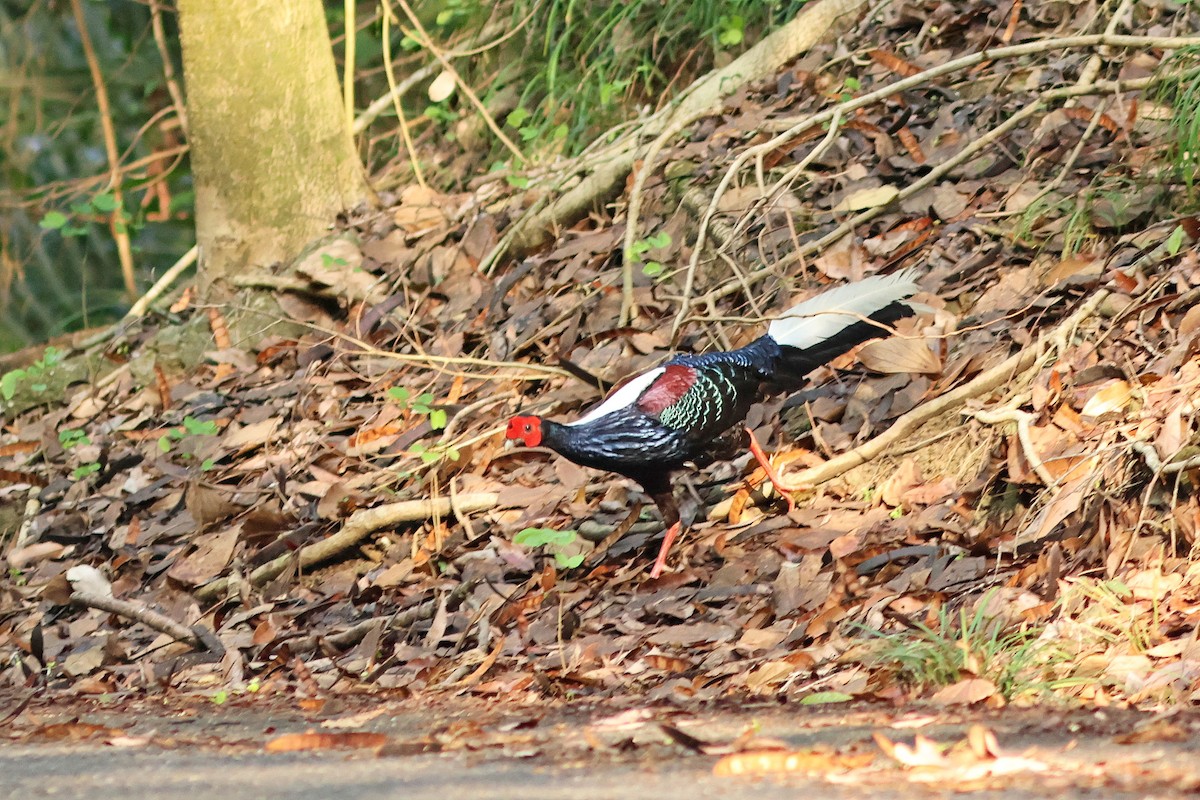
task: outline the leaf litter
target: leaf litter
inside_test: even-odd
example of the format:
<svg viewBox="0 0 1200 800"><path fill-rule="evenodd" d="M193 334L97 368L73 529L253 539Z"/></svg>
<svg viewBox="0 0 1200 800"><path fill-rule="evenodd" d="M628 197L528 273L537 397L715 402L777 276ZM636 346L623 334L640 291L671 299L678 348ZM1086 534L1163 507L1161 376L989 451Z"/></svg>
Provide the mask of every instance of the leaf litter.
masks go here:
<svg viewBox="0 0 1200 800"><path fill-rule="evenodd" d="M238 340L222 315L181 304L120 342L133 359L97 383L71 388L61 405L9 406L0 440L4 504L11 507L0 607L0 691L49 690L92 696L172 689L308 698L362 692L420 697L459 696L502 702L626 697L690 707L737 698L930 699L947 707L1025 705L1051 695L1100 707L1189 705L1200 699L1200 569L1191 557L1200 528L1196 411L1200 220L1167 218L1172 196L1144 172L1162 158L1163 123L1145 92L1082 97L1077 105L1029 121L919 193L900 191L1049 88L1074 83L1088 52L981 65L969 78L949 76L855 112L803 173L771 194L748 172L713 217L728 234L687 271L696 219L672 182L650 181L639 221L664 272L634 273L635 320L620 327L622 202L582 220L539 254L480 267L508 224L499 184L453 194L414 188L389 198L390 213L350 216L342 233L301 262L306 291L283 292L285 309L305 330ZM510 413L576 415L625 375L655 365L669 352L740 344L759 331L756 321L821 286L917 264L925 309L895 335L817 371L806 390L756 406L749 421L768 434L786 479L870 441L904 415L967 384L1018 351L1038 351L1032 366L918 428L903 445L800 494L800 507L786 516L745 456L717 463L677 482L691 527L662 579L645 577L660 529L636 487L535 450L504 451L500 434ZM736 152L806 112L989 44L997 30L1014 43L1062 33L1074 22L1049 8L1014 12L972 3L898 54L889 44L920 28L920 4L893 3L844 39L872 58L823 72L837 46L820 47L779 76L734 95L721 118L704 118L667 155L707 197ZM980 614L996 633L1020 629L1042 645L1003 686L968 657L947 681L897 680L898 666L873 660L872 637L926 629L970 649L955 621ZM215 659L135 618L78 605L61 582L83 566L100 571L115 598L215 636L223 652ZM207 329L210 341L189 361L150 347L154 336L185 325ZM761 162L766 178L779 179L826 135L802 134ZM1135 29L1196 28L1195 8L1135 10ZM861 210L876 215L805 263L789 256ZM429 500L407 519L363 523L337 547L326 546L363 514L386 505ZM1109 54L1106 75L1152 74L1162 52ZM742 772L802 769L807 757L774 755ZM1073 329L1055 327L1101 291L1104 300ZM351 741L352 733L320 732L310 742ZM671 332L685 296L686 324Z"/></svg>

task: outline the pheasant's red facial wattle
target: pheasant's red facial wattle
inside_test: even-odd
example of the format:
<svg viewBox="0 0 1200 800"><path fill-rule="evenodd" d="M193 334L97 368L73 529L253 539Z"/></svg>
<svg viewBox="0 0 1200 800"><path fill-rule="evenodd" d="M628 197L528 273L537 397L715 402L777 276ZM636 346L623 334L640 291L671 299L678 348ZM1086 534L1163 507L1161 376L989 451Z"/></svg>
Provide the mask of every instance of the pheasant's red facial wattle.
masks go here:
<svg viewBox="0 0 1200 800"><path fill-rule="evenodd" d="M506 439L518 442L529 447L536 447L540 445L542 439L541 422L540 418L535 416L518 416L510 419L506 433Z"/></svg>

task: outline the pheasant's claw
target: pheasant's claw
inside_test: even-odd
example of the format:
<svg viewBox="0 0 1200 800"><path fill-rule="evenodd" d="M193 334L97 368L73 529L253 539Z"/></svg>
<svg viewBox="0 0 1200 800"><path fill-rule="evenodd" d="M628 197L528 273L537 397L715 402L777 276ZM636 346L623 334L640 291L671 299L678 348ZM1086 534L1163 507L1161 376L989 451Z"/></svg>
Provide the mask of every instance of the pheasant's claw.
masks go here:
<svg viewBox="0 0 1200 800"><path fill-rule="evenodd" d="M747 425L746 430L749 436L750 450L763 469L768 479L774 487L777 493L787 502L789 513L795 509L795 503L791 495L791 490L784 485L781 478L771 464L769 459L761 447L751 428Z"/></svg>
<svg viewBox="0 0 1200 800"><path fill-rule="evenodd" d="M666 558L671 547L681 530L681 522L675 522L665 533L664 538L657 557L650 573L650 578L659 578L666 565Z"/></svg>

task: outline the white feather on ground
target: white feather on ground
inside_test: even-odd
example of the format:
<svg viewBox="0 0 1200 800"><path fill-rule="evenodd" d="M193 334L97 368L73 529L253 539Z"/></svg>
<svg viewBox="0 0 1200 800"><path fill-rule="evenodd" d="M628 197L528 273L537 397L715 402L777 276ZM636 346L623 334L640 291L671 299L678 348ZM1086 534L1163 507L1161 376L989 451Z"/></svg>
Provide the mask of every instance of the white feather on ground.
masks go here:
<svg viewBox="0 0 1200 800"><path fill-rule="evenodd" d="M889 276L875 276L826 291L791 308L769 325L768 334L779 344L803 349L815 346L835 336L843 330L895 302L919 292L914 270L905 270Z"/></svg>

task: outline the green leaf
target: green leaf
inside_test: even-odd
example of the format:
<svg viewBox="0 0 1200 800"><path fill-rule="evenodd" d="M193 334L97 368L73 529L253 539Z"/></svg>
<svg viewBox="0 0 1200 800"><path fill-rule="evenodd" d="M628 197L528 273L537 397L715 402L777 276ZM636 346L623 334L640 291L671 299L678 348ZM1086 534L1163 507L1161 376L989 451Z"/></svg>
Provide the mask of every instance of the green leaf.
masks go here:
<svg viewBox="0 0 1200 800"><path fill-rule="evenodd" d="M1177 225L1168 238L1165 244L1168 253L1173 256L1177 254L1181 249L1184 242L1185 232L1182 225Z"/></svg>
<svg viewBox="0 0 1200 800"><path fill-rule="evenodd" d="M851 695L835 691L821 691L803 697L800 701L800 705L816 705L841 703L850 701L854 699Z"/></svg>
<svg viewBox="0 0 1200 800"><path fill-rule="evenodd" d="M196 419L189 415L183 419L183 425L187 434L194 435L216 435L219 431L218 425L213 421L201 421Z"/></svg>
<svg viewBox="0 0 1200 800"><path fill-rule="evenodd" d="M519 129L531 114L526 109L518 107L509 113L506 118L506 124L512 128Z"/></svg>
<svg viewBox="0 0 1200 800"><path fill-rule="evenodd" d="M433 430L441 430L445 428L447 423L447 412L443 409L432 409L429 414L429 422Z"/></svg>
<svg viewBox="0 0 1200 800"><path fill-rule="evenodd" d="M844 87L848 90L857 92L861 90L861 82L856 77L849 76L844 79Z"/></svg>
<svg viewBox="0 0 1200 800"><path fill-rule="evenodd" d="M669 233L663 231L648 238L644 241L652 248L659 248L668 246L672 243L672 238Z"/></svg>
<svg viewBox="0 0 1200 800"><path fill-rule="evenodd" d="M208 458L203 461L201 465L201 471L211 471L215 466L215 462L213 458Z"/></svg>
<svg viewBox="0 0 1200 800"><path fill-rule="evenodd" d="M95 195L91 200L92 205L97 211L106 213L114 211L119 207L116 198L111 193L103 193Z"/></svg>
<svg viewBox="0 0 1200 800"><path fill-rule="evenodd" d="M663 274L664 270L664 265L656 261L650 261L643 266L642 271L646 276L654 278Z"/></svg>
<svg viewBox="0 0 1200 800"><path fill-rule="evenodd" d="M17 388L22 381L29 375L25 369L16 369L5 373L0 379L0 394L6 400L11 400L15 394Z"/></svg>
<svg viewBox="0 0 1200 800"><path fill-rule="evenodd" d="M99 471L100 469L100 463L92 462L80 466L73 470L71 477L72 479L77 481Z"/></svg>
<svg viewBox="0 0 1200 800"><path fill-rule="evenodd" d="M401 387L392 387L387 390L387 396L405 406L408 405L411 394L407 388Z"/></svg>
<svg viewBox="0 0 1200 800"><path fill-rule="evenodd" d="M169 434L167 435L163 435L158 438L158 449L164 454L169 452L172 448L172 440Z"/></svg>
<svg viewBox="0 0 1200 800"><path fill-rule="evenodd" d="M58 432L59 443L66 449L79 445L83 445L90 444L90 439L82 429L63 429Z"/></svg>
<svg viewBox="0 0 1200 800"><path fill-rule="evenodd" d="M720 29L718 36L718 41L722 46L731 47L740 44L744 39L745 20L741 15L721 16L718 22Z"/></svg>
<svg viewBox="0 0 1200 800"><path fill-rule="evenodd" d="M575 540L577 534L575 530L559 531L547 528L535 528L531 527L518 532L513 538L513 544L529 547L537 547L547 545L556 545L560 547L569 544Z"/></svg>
<svg viewBox="0 0 1200 800"><path fill-rule="evenodd" d="M585 557L585 553L579 553L571 556L567 556L562 553L555 552L555 560L559 567L569 569L573 569L579 567L582 563Z"/></svg>
<svg viewBox="0 0 1200 800"><path fill-rule="evenodd" d="M68 221L66 215L59 211L51 211L46 213L40 221L39 226L46 230L57 230L63 227Z"/></svg>
<svg viewBox="0 0 1200 800"><path fill-rule="evenodd" d="M528 187L530 182L528 178L516 175L506 176L506 182L512 187L520 189L524 189Z"/></svg>

